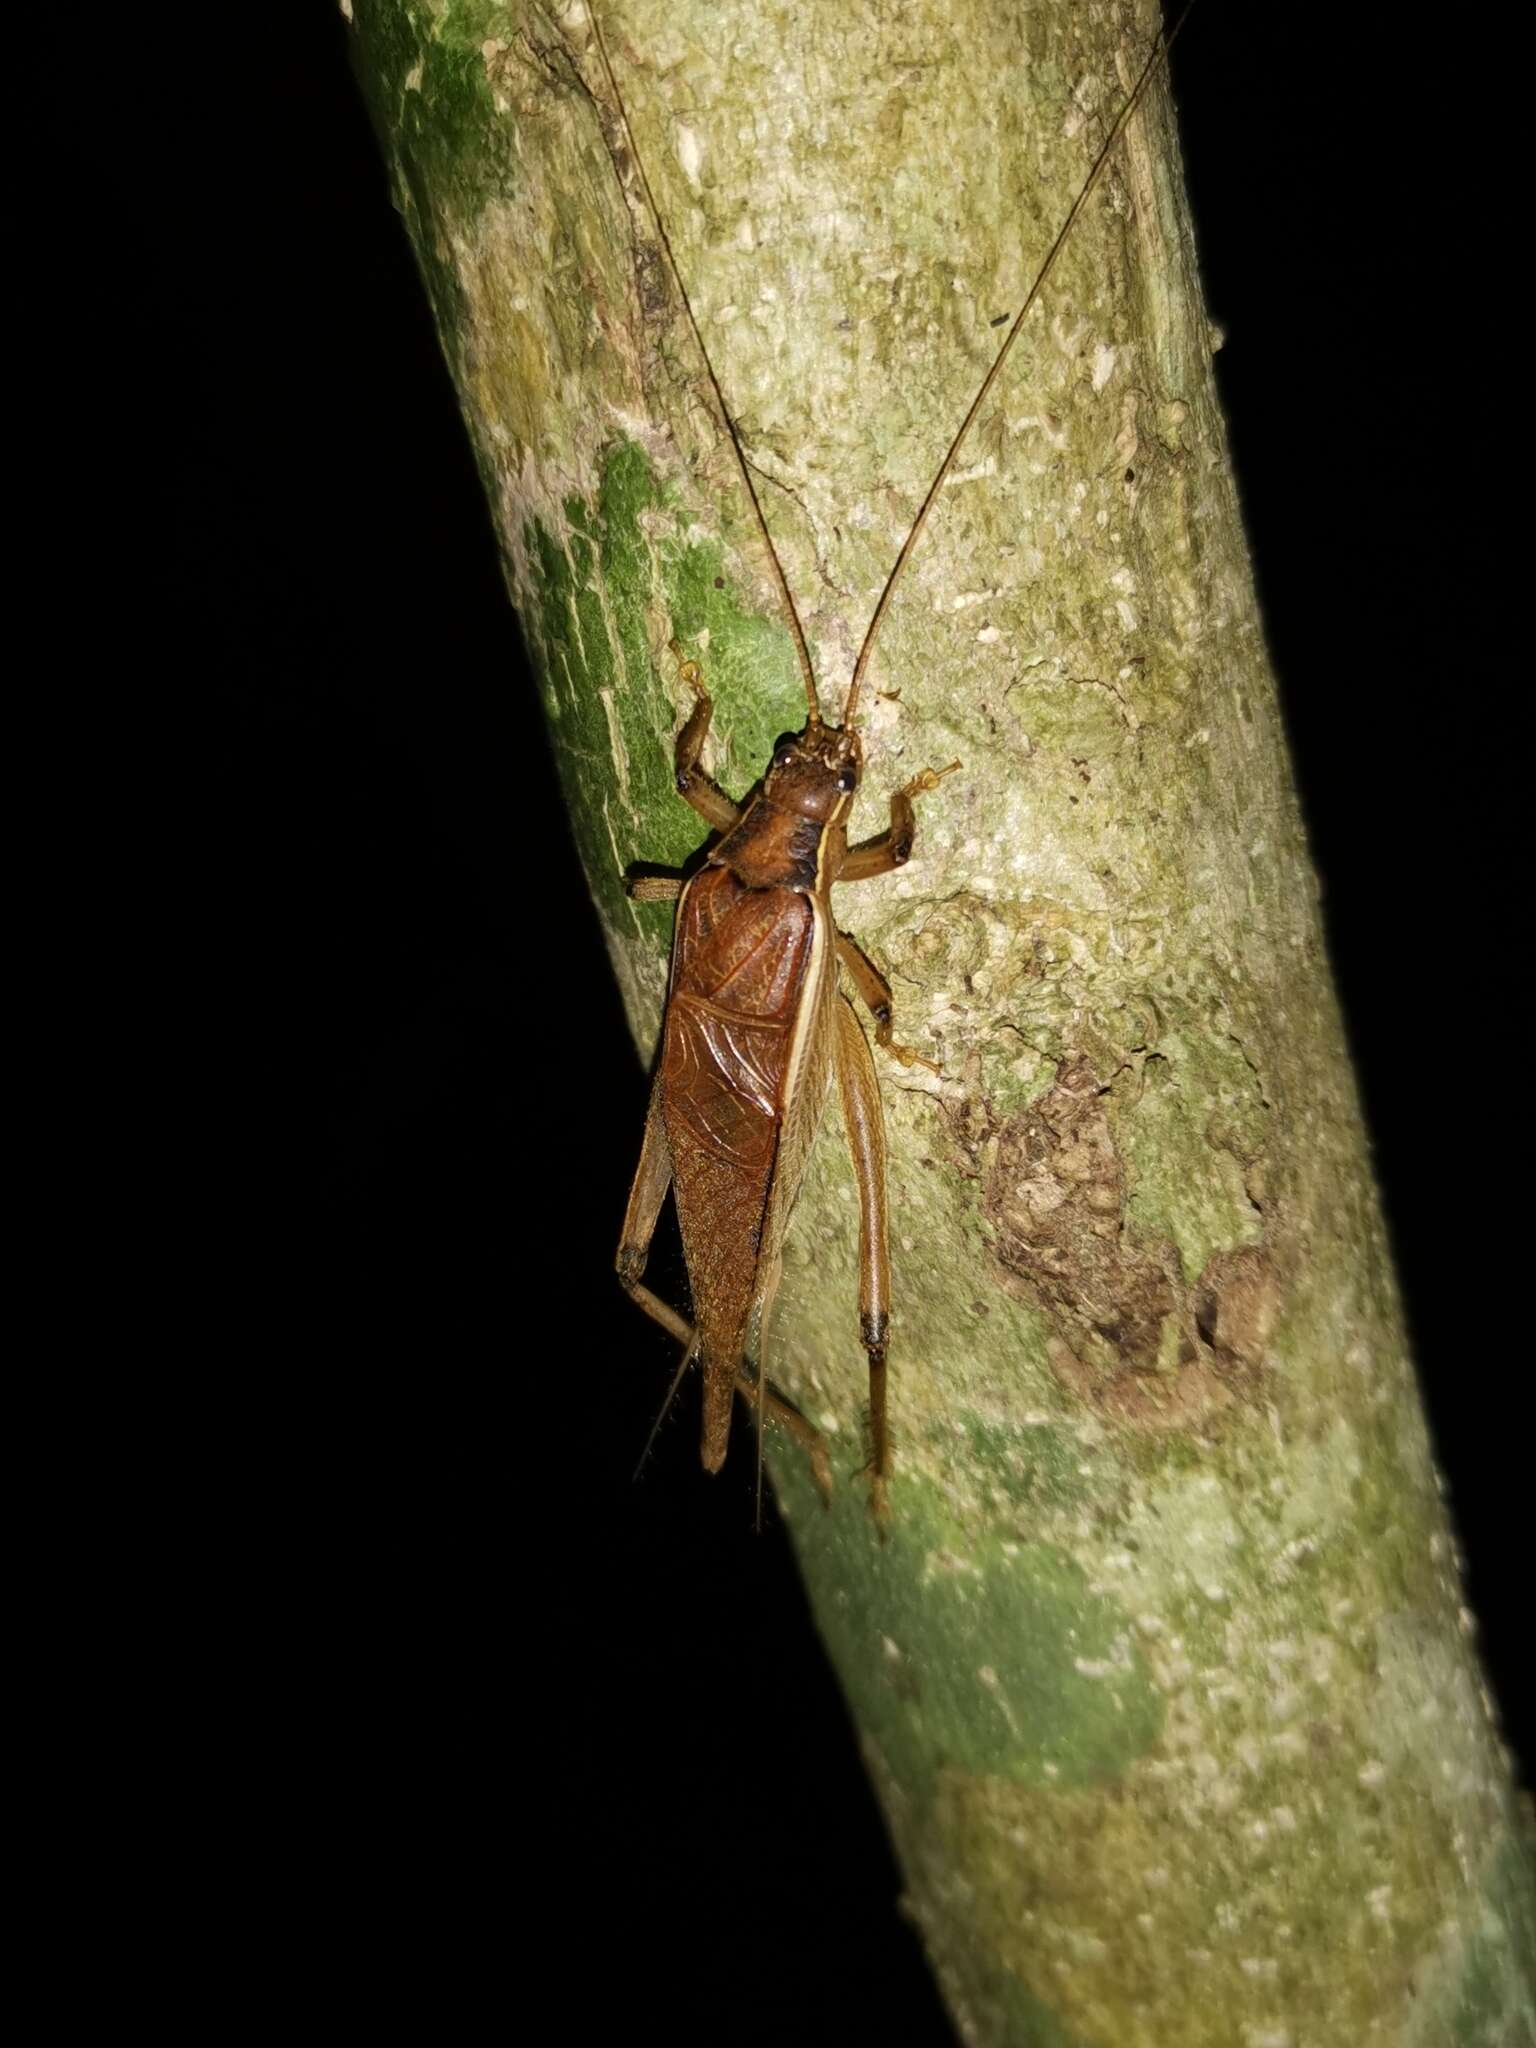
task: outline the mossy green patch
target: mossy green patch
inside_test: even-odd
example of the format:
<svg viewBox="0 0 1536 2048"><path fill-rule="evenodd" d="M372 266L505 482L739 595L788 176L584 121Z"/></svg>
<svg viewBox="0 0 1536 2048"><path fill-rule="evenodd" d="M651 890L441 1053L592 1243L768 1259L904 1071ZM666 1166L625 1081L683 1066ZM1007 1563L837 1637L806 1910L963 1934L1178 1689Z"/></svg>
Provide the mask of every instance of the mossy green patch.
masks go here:
<svg viewBox="0 0 1536 2048"><path fill-rule="evenodd" d="M1081 1568L1062 1551L1041 1543L965 1539L949 1522L942 1499L925 1482L897 1475L891 1488L892 1522L886 1542L876 1543L858 1487L844 1487L830 1512L797 1500L793 1527L811 1586L827 1571L827 1599L817 1607L834 1659L846 1679L856 1720L904 1787L933 1786L945 1770L1002 1776L1030 1783L1081 1787L1115 1780L1157 1741L1163 1710L1121 1608L1090 1589ZM835 1556L853 1543L868 1553L857 1576L834 1568ZM787 1483L798 1494L803 1484L785 1464Z"/></svg>
<svg viewBox="0 0 1536 2048"><path fill-rule="evenodd" d="M1090 1495L1090 1482L1084 1470L1080 1444L1068 1430L1052 1427L1007 1428L973 1414L961 1418L969 1455L976 1472L984 1478L988 1510L995 1514L1027 1512L1035 1517L1067 1511Z"/></svg>
<svg viewBox="0 0 1536 2048"><path fill-rule="evenodd" d="M704 826L676 795L671 758L682 686L661 673L651 642L664 628L699 665L716 707L712 730L726 761L720 779L738 797L759 777L778 731L804 717L786 628L749 611L725 571L722 548L694 535L640 448L625 441L607 453L593 498L566 496L560 532L535 517L524 524L524 554L535 587L522 593L525 623L540 672L579 849L604 915L654 934L660 950L671 923L666 907L630 905L622 889L623 871L635 862L680 867L704 840ZM617 792L599 809L587 799L592 785L612 785L617 765Z"/></svg>
<svg viewBox="0 0 1536 2048"><path fill-rule="evenodd" d="M934 1950L939 1979L951 1992L953 2008L965 2014L970 2026L967 2038L1005 2044L1010 2048L1098 2048L1073 2030L963 1926L951 1924L944 1928L944 1947ZM964 1969L945 1968L946 1960L964 1957Z"/></svg>
<svg viewBox="0 0 1536 2048"><path fill-rule="evenodd" d="M762 775L776 740L787 731L798 731L806 721L806 703L787 629L781 622L747 612L725 570L723 549L716 543L679 533L661 546L662 561L680 645L687 656L698 659L716 708L714 724L727 764L724 772L734 794L740 794Z"/></svg>
<svg viewBox="0 0 1536 2048"><path fill-rule="evenodd" d="M358 67L382 139L423 218L444 202L467 220L490 198L510 195L511 155L494 102L482 47L488 42L509 40L516 32L511 10L497 0L449 0L435 7L422 0L354 0L353 30L367 61Z"/></svg>
<svg viewBox="0 0 1536 2048"><path fill-rule="evenodd" d="M492 0L449 0L437 7L420 0L354 0L355 69L391 175L394 200L409 232L445 351L455 362L471 320L462 283L448 250L454 229L472 222L490 201L512 195L514 154L495 104L481 46L513 35L510 10Z"/></svg>
<svg viewBox="0 0 1536 2048"><path fill-rule="evenodd" d="M625 869L640 859L679 864L693 848L685 813L675 797L666 751L672 710L639 640L610 625L613 615L606 602L600 577L597 563L609 536L601 534L597 555L580 535L581 557L535 519L525 528L525 545L536 588L524 596L524 623L541 675L559 771L571 800L569 810L582 861L601 910L610 921L627 920L634 914L622 886ZM597 777L606 783L619 753L623 753L625 802L606 801L600 806L574 800ZM641 831L641 818L658 820L653 836Z"/></svg>
<svg viewBox="0 0 1536 2048"><path fill-rule="evenodd" d="M1453 2048L1536 2048L1536 1866L1532 1857L1532 1842L1515 1834L1505 1844L1494 1861L1473 1929L1461 1952L1461 1967L1447 2008L1440 2006L1433 2019L1439 2035L1421 2030L1413 2046L1442 2038Z"/></svg>

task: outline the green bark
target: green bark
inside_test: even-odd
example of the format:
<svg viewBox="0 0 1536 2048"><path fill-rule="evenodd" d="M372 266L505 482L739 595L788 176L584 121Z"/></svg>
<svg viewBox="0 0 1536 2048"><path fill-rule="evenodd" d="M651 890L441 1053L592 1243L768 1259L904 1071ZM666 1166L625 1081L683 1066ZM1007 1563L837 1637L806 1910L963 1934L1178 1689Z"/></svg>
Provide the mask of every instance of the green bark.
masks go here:
<svg viewBox="0 0 1536 2048"><path fill-rule="evenodd" d="M1133 124L938 505L880 643L856 834L880 827L885 793L927 764L965 763L922 803L917 858L898 876L842 892L840 914L894 978L900 1035L943 1062L942 1077L884 1064L895 1260L893 1535L878 1545L864 1510L852 1179L832 1109L796 1217L775 1333L774 1373L829 1434L842 1483L823 1513L795 1456L774 1455L775 1482L903 1862L911 1904L964 2039L1066 2048L1509 2048L1534 2039L1530 1849L1481 1683L1404 1340L1227 462L1166 94L1160 85ZM582 855L639 1045L655 1044L670 916L622 895L629 862L683 860L703 835L671 790L670 740L688 703L668 642L701 661L717 706L712 767L740 793L803 713L790 643L698 358L604 95L584 12L478 0L345 0L369 97L452 364L536 665ZM635 129L702 327L751 454L831 706L910 517L1147 47L1149 11L1046 0L914 0L897 11L835 0L610 0L603 17Z"/></svg>

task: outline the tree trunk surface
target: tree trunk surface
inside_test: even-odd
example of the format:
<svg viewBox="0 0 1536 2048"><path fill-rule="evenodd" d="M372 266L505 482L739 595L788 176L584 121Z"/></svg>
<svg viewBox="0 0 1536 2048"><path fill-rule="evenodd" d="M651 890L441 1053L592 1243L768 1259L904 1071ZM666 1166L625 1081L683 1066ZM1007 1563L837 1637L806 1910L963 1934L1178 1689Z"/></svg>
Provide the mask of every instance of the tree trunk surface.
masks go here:
<svg viewBox="0 0 1536 2048"><path fill-rule="evenodd" d="M1508 2048L1534 2040L1529 1835L1482 1684L1405 1341L1227 458L1165 83L1134 118L949 480L894 603L872 670L855 838L882 828L888 792L928 765L964 764L920 803L916 857L897 875L840 891L838 916L893 979L898 1033L943 1069L882 1067L893 1223L892 1533L879 1544L867 1513L853 1184L836 1105L828 1109L787 1248L771 1370L829 1437L838 1484L824 1511L792 1446L770 1450L775 1486L897 1844L912 1911L964 2039L1050 2048ZM459 391L537 673L580 850L638 1045L656 1045L671 913L624 896L631 862L683 863L704 835L672 788L671 741L690 703L669 643L700 663L716 706L710 768L740 796L805 709L769 566L602 75L586 10L468 0L344 0L363 80ZM1146 5L1003 0L608 0L601 19L641 153L761 493L835 718L860 636L919 500L1149 48L1157 17Z"/></svg>

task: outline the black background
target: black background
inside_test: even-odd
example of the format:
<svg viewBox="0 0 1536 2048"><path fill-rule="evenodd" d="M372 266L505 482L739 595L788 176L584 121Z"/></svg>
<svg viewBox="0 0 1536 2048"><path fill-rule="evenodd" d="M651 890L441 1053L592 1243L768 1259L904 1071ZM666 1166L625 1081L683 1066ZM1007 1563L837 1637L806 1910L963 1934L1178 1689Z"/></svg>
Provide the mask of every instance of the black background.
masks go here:
<svg viewBox="0 0 1536 2048"><path fill-rule="evenodd" d="M213 906L188 942L199 961L210 1316L205 1470L242 1536L220 1595L240 1763L227 1828L271 1879L269 1993L300 1957L323 1963L338 1998L430 2011L551 1997L577 2032L663 2025L672 2040L947 2040L915 1943L895 1914L895 1871L778 1530L753 1535L749 1458L711 1483L698 1472L691 1412L666 1432L641 1485L629 1475L671 1368L670 1349L617 1294L610 1263L646 1096L570 846L465 434L331 9L275 6L179 51L189 91L166 140L174 188L153 312L183 434L164 589L196 689L190 748L201 805L190 856ZM1486 399L1503 339L1474 320L1462 285L1489 244L1480 142L1444 54L1351 43L1313 17L1212 3L1196 9L1173 59L1184 143L1240 485L1423 1379L1506 1723L1529 1755L1531 1691L1517 1658L1523 1532L1510 1421L1524 1322L1505 1159L1519 1076L1508 978L1482 957L1513 905L1512 713L1500 586L1485 540L1501 446Z"/></svg>

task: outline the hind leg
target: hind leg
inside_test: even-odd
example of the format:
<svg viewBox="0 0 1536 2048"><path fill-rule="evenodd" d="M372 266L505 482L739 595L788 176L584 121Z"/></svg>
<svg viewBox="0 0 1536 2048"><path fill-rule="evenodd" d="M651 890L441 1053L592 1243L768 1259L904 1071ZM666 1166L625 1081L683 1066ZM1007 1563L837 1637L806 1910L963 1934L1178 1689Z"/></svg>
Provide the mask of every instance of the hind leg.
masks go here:
<svg viewBox="0 0 1536 2048"><path fill-rule="evenodd" d="M622 1286L647 1314L681 1342L692 1342L691 1326L641 1282L660 1209L672 1179L672 1163L661 1115L659 1083L652 1087L640 1157L626 1208L614 1265Z"/></svg>
<svg viewBox="0 0 1536 2048"><path fill-rule="evenodd" d="M760 1526L763 1458L763 1421L772 1421L781 1426L806 1453L813 1479L826 1507L831 1505L831 1479L824 1437L795 1406L770 1385L762 1362L769 1356L771 1318L782 1274L782 1259L776 1257L760 1297L757 1320L756 1349L758 1364L755 1378L743 1368L738 1372L737 1388L758 1421L757 1462L758 1518Z"/></svg>
<svg viewBox="0 0 1536 2048"><path fill-rule="evenodd" d="M835 1063L849 1148L855 1171L859 1204L859 1301L861 1334L868 1359L871 1456L869 1465L871 1513L882 1526L888 1517L886 1490L891 1462L886 1410L886 1378L890 1288L887 1218L885 1135L878 1083L867 1041L847 997L839 997L836 1007Z"/></svg>

